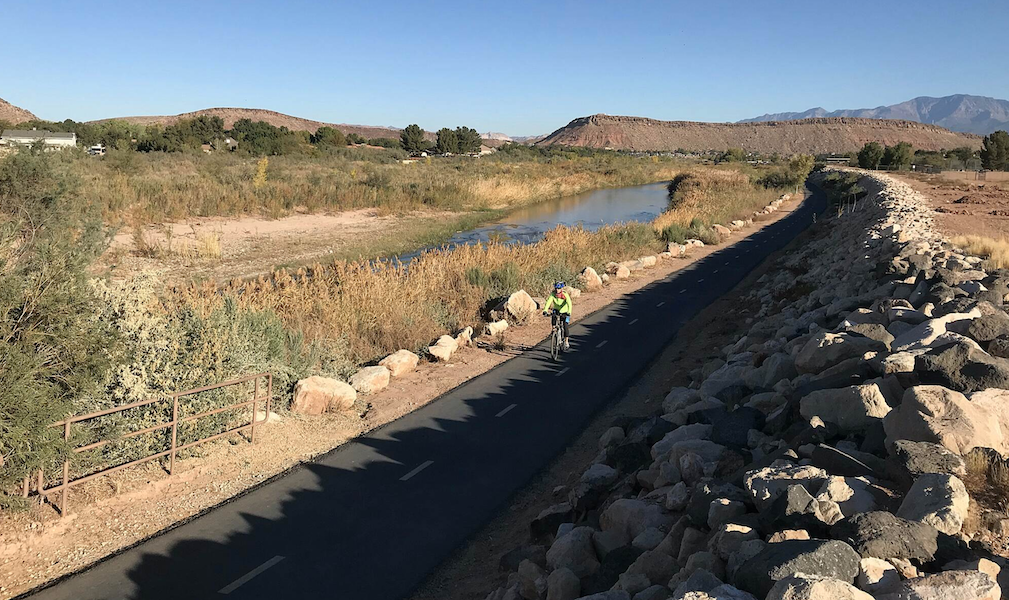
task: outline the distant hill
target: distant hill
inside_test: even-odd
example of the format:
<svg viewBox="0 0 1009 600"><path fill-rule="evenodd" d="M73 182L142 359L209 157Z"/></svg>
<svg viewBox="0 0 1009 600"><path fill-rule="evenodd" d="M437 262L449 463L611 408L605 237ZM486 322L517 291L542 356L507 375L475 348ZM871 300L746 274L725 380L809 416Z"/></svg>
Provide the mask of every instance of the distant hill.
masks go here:
<svg viewBox="0 0 1009 600"><path fill-rule="evenodd" d="M226 128L231 128L235 121L245 118L255 121L264 121L276 127L284 126L293 131L304 131L315 132L320 126L329 126L341 130L344 134L355 133L366 138L399 138L401 129L390 127L327 123L293 116L265 109L236 108L210 108L171 116L132 116L103 119L91 122L104 122L116 120L143 125L159 124L170 125L181 119L189 119L204 115L221 117ZM434 133L426 132L429 139L434 139Z"/></svg>
<svg viewBox="0 0 1009 600"><path fill-rule="evenodd" d="M713 123L678 121L661 121L639 117L597 115L576 119L536 143L646 151L672 151L680 148L692 151L720 151L734 147L764 153L840 153L857 150L870 140L891 145L903 141L911 143L915 148L929 150L950 149L962 146L980 148L981 138L973 134L956 133L939 127L908 121L849 118L814 118L797 121L775 121L752 123Z"/></svg>
<svg viewBox="0 0 1009 600"><path fill-rule="evenodd" d="M959 94L936 98L922 96L902 103L874 108L837 110L829 112L819 107L800 112L789 112L769 114L741 121L740 123L795 120L830 117L849 117L879 119L898 119L936 125L953 131L985 135L997 130L1009 130L1009 101L987 97Z"/></svg>
<svg viewBox="0 0 1009 600"><path fill-rule="evenodd" d="M487 132L480 135L483 140L496 140L504 142L510 142L514 140L506 134L497 132Z"/></svg>
<svg viewBox="0 0 1009 600"><path fill-rule="evenodd" d="M37 119L35 115L29 111L13 105L0 98L0 120L14 124Z"/></svg>

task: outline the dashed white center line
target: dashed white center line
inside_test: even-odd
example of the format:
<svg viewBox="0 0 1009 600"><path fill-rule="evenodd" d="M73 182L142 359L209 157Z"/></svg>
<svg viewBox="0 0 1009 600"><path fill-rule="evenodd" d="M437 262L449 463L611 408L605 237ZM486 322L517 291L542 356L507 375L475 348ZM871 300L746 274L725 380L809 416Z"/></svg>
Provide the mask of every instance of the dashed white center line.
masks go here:
<svg viewBox="0 0 1009 600"><path fill-rule="evenodd" d="M636 318L629 322L629 325L632 325L636 323L640 319Z"/></svg>
<svg viewBox="0 0 1009 600"><path fill-rule="evenodd" d="M719 271L719 269L715 269L713 272L713 274L717 274Z"/></svg>
<svg viewBox="0 0 1009 600"><path fill-rule="evenodd" d="M665 301L661 301L663 302L659 302L656 306L657 308L663 306L665 303Z"/></svg>
<svg viewBox="0 0 1009 600"><path fill-rule="evenodd" d="M686 289L681 289L679 293L682 294L686 292Z"/></svg>
<svg viewBox="0 0 1009 600"><path fill-rule="evenodd" d="M698 283L701 283L705 280L702 278L700 279L698 279Z"/></svg>
<svg viewBox="0 0 1009 600"><path fill-rule="evenodd" d="M401 476L400 481L406 481L410 479L431 465L434 461L428 460L423 463L402 477Z"/></svg>
<svg viewBox="0 0 1009 600"><path fill-rule="evenodd" d="M569 367L566 367L556 373L555 376L559 377L560 376L567 372L569 369Z"/></svg>
<svg viewBox="0 0 1009 600"><path fill-rule="evenodd" d="M277 555L270 559L243 576L218 591L219 594L227 595L229 594L273 566L285 559L285 557Z"/></svg>
<svg viewBox="0 0 1009 600"><path fill-rule="evenodd" d="M502 417L513 409L517 407L517 404L511 404L495 415L497 417Z"/></svg>
<svg viewBox="0 0 1009 600"><path fill-rule="evenodd" d="M608 341L609 340L604 340L595 346L597 347L595 348L600 348L605 345Z"/></svg>

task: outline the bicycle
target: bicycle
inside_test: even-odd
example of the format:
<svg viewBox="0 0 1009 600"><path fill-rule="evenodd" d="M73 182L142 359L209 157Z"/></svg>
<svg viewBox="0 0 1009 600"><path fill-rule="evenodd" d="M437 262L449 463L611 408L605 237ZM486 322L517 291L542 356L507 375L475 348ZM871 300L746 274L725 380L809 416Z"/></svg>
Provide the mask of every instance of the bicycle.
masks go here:
<svg viewBox="0 0 1009 600"><path fill-rule="evenodd" d="M552 321L552 329L550 337L551 341L551 347L550 351L552 360L557 363L560 355L564 350L563 320L564 316L556 310L551 313Z"/></svg>

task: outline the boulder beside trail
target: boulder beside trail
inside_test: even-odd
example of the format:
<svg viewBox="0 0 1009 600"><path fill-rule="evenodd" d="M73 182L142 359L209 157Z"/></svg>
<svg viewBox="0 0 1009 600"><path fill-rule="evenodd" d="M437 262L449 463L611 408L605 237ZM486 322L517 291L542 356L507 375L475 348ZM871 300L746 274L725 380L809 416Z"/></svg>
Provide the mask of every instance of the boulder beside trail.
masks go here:
<svg viewBox="0 0 1009 600"><path fill-rule="evenodd" d="M578 280L584 289L588 291L591 291L599 289L603 286L603 281L596 271L591 267L585 267L578 277Z"/></svg>
<svg viewBox="0 0 1009 600"><path fill-rule="evenodd" d="M891 447L899 440L921 441L937 443L960 456L977 446L992 448L1005 453L1004 437L999 425L999 418L982 405L971 403L963 394L935 385L919 385L905 391L902 402L883 419L887 447Z"/></svg>
<svg viewBox="0 0 1009 600"><path fill-rule="evenodd" d="M392 377L399 377L415 369L420 361L419 356L409 350L401 349L379 361L379 365L384 366L388 368Z"/></svg>
<svg viewBox="0 0 1009 600"><path fill-rule="evenodd" d="M324 412L346 410L350 409L356 401L357 392L351 385L335 379L318 376L312 376L297 382L291 407L292 412L310 415L320 415Z"/></svg>
<svg viewBox="0 0 1009 600"><path fill-rule="evenodd" d="M376 393L384 389L389 385L390 379L390 370L384 366L373 366L362 368L350 378L350 385L359 393L366 394L371 394Z"/></svg>

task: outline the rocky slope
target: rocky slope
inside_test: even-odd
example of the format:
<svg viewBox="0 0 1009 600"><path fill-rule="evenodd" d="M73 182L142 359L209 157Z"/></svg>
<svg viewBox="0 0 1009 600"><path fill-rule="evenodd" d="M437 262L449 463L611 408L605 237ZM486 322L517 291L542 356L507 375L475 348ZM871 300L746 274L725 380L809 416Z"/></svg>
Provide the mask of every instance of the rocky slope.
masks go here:
<svg viewBox="0 0 1009 600"><path fill-rule="evenodd" d="M723 150L733 147L764 153L840 153L859 150L866 142L875 141L889 145L904 141L911 143L915 148L929 150L949 149L961 146L980 148L981 137L953 132L935 126L907 121L841 118L753 123L709 123L678 121L662 121L638 117L594 115L574 120L537 143L644 151L685 149L691 151Z"/></svg>
<svg viewBox="0 0 1009 600"><path fill-rule="evenodd" d="M820 218L810 242L784 256L759 282L750 300L761 309L749 330L693 376L692 385L671 389L653 418L617 421L599 440L600 452L562 503L546 507L530 525L530 541L502 557L501 565L513 570L504 586L492 592L487 600L713 600L899 600L948 598L998 600L1005 561L991 544L1009 529L1004 507L980 490L995 480L978 475L979 464L994 474L1009 469L1004 457L1009 447L1009 322L1003 303L1009 292L1009 270L986 271L982 260L960 253L936 235L924 200L908 186L885 176L868 175L860 182L870 194L854 208Z"/></svg>
<svg viewBox="0 0 1009 600"><path fill-rule="evenodd" d="M830 117L849 117L879 119L901 119L936 125L954 131L984 135L1000 129L1004 130L1009 128L1009 101L986 97L960 94L936 98L923 96L893 105L862 109L846 109L831 111L818 107L801 112L791 112L767 114L755 118L743 120L739 123L791 120Z"/></svg>
<svg viewBox="0 0 1009 600"><path fill-rule="evenodd" d="M29 111L13 105L0 98L0 121L6 121L12 124L17 124L26 121L38 119L35 115Z"/></svg>
<svg viewBox="0 0 1009 600"><path fill-rule="evenodd" d="M247 119L255 121L264 121L276 127L286 127L293 131L306 131L315 132L320 126L328 126L336 128L346 134L355 133L366 138L377 138L382 137L399 139L400 129L388 127L340 124L323 122L297 117L269 110L244 108L209 108L191 112L168 116L132 116L98 120L93 122L117 120L144 125L156 124L169 125L181 119L189 119L204 115L221 117L224 121L225 128L230 128L236 120ZM434 140L434 134L428 132L428 137Z"/></svg>

